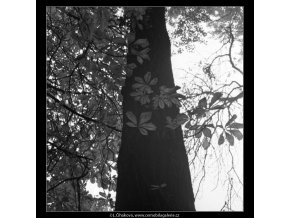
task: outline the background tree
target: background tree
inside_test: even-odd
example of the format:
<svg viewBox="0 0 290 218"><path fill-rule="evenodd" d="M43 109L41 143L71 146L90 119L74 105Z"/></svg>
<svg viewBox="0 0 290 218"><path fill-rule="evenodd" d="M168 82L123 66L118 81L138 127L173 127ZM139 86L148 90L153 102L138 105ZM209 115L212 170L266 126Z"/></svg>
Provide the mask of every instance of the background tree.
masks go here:
<svg viewBox="0 0 290 218"><path fill-rule="evenodd" d="M158 85L151 85L153 93L149 93L149 100L155 102L157 107L153 111L151 119L147 122L155 125L157 130L145 132L146 128L130 127L125 125L129 118L125 113L123 116L121 90L128 76L125 87L133 88L127 82L141 83L134 80L135 71L146 73L140 78L144 81L150 77L149 83L157 76L156 72L147 71L141 67L154 60L148 51L150 62L145 52L135 54L135 65L130 63L127 44L138 40L132 38L130 27L131 23L126 15L129 10L116 7L47 7L47 169L47 210L66 210L73 211L80 210L103 211L114 209L114 195L116 188L116 161L118 157L121 140L122 126L143 136L141 132L148 133L149 138L156 133L159 128L157 118L153 115L159 111L169 110L165 98L153 98L155 93L164 93L165 89L160 90L158 86L163 79L158 78ZM216 58L210 58L201 65L202 72L195 73L194 83L189 87L183 87L182 92L188 98L181 100L182 109L191 120L185 124L184 135L191 166L200 167L196 165L196 160L202 157L200 146L206 152L215 150L214 135L223 135L224 139L223 145L218 148L227 148L227 154L231 155L231 148L226 146L225 142L232 144L233 137L241 139L241 116L236 117L231 112L234 108L238 108L243 95L243 86L235 80L227 84L214 77L218 75L217 66L221 66L221 60L227 63L237 72L242 75L242 69L236 57L243 54L235 52L235 45L242 40L242 9L233 7L190 7L186 9L168 8L168 18L177 21L192 11L194 15L188 17L186 25L193 25L197 31L192 32L200 37L199 41L203 39L204 35L201 29L205 24L212 27L212 33L207 29L203 32L214 34L224 41L223 49L216 53ZM136 91L129 99L142 107L149 105L147 97L136 95L139 85L135 85ZM97 183L101 191L97 197L93 197L86 189L87 183ZM141 9L135 8L130 14L139 21L143 14ZM169 128L174 128L178 120L173 115L167 122ZM177 39L188 32L183 28L177 27L179 34L170 34ZM159 191L166 187L164 183L158 184L152 183L154 189ZM141 44L134 45L136 52L144 46L141 39ZM177 18L172 17L169 12L176 9ZM164 81L165 88L172 88L171 84ZM141 114L137 114L133 108L131 112L139 119ZM206 154L202 162L206 165ZM231 210L227 204L223 209ZM194 151L195 157L191 156L190 151ZM194 39L187 44L194 45ZM224 115L224 111L228 111L228 117ZM193 39L189 33L187 39ZM233 178L229 173L229 182ZM192 23L189 18L196 19ZM192 170L193 174L199 170ZM220 82L218 86L214 84Z"/></svg>

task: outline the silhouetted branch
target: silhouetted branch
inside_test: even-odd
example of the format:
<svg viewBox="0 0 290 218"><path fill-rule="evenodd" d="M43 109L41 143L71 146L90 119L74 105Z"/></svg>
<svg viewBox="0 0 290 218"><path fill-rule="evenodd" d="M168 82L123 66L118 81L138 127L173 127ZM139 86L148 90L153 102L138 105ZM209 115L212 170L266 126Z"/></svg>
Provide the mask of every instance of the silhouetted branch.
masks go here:
<svg viewBox="0 0 290 218"><path fill-rule="evenodd" d="M54 147L68 155L70 155L85 159L90 160L92 161L93 159L83 156L77 154L69 151L60 147L61 146L58 146L54 143L48 141L49 144Z"/></svg>
<svg viewBox="0 0 290 218"><path fill-rule="evenodd" d="M67 181L76 180L78 180L84 177L88 174L88 170L87 172L82 174L81 176L68 178L63 180L55 185L48 189L47 192L48 192L54 189L63 183Z"/></svg>
<svg viewBox="0 0 290 218"><path fill-rule="evenodd" d="M229 51L229 56L230 62L233 68L235 69L243 75L243 73L238 67L237 68L233 62L231 52L232 54L232 48L234 41L234 37L232 31L231 26L229 27L230 31L229 32L231 41Z"/></svg>
<svg viewBox="0 0 290 218"><path fill-rule="evenodd" d="M62 103L62 102L55 97L49 93L46 94L55 101L61 104L64 108L77 115L80 117L81 117L87 121L91 121L95 123L105 125L105 126L114 130L118 132L122 132L122 131L112 126L102 123L101 121L95 120L84 115L79 113L71 108Z"/></svg>

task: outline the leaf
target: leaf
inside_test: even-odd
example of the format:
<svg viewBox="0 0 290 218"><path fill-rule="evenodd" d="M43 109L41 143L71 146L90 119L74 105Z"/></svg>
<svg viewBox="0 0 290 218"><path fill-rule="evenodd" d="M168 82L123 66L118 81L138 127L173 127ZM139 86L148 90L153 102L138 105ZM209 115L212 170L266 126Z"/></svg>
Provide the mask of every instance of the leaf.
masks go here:
<svg viewBox="0 0 290 218"><path fill-rule="evenodd" d="M225 126L227 126L233 122L237 117L238 116L234 114L228 121Z"/></svg>
<svg viewBox="0 0 290 218"><path fill-rule="evenodd" d="M142 55L147 54L150 50L150 48L145 48L147 49L142 49L144 50L140 51L140 55Z"/></svg>
<svg viewBox="0 0 290 218"><path fill-rule="evenodd" d="M130 69L134 69L138 66L134 63L131 63L127 65Z"/></svg>
<svg viewBox="0 0 290 218"><path fill-rule="evenodd" d="M139 128L140 133L143 135L148 135L148 131L143 128Z"/></svg>
<svg viewBox="0 0 290 218"><path fill-rule="evenodd" d="M148 54L140 54L140 58L141 57L145 60L149 60L150 62L150 58Z"/></svg>
<svg viewBox="0 0 290 218"><path fill-rule="evenodd" d="M150 131L154 131L158 128L152 123L144 123L140 125L140 128L143 128Z"/></svg>
<svg viewBox="0 0 290 218"><path fill-rule="evenodd" d="M230 128L238 129L243 128L243 124L239 123L233 123L228 126Z"/></svg>
<svg viewBox="0 0 290 218"><path fill-rule="evenodd" d="M176 118L176 121L177 125L182 125L183 124L189 119L187 115L183 113L182 114L178 114Z"/></svg>
<svg viewBox="0 0 290 218"><path fill-rule="evenodd" d="M218 92L214 93L214 94L209 105L210 106L212 106L216 101L222 97L222 93Z"/></svg>
<svg viewBox="0 0 290 218"><path fill-rule="evenodd" d="M141 95L140 103L141 101L141 105L143 105L147 103L150 103L150 99L149 99L148 95L143 95L142 97Z"/></svg>
<svg viewBox="0 0 290 218"><path fill-rule="evenodd" d="M163 99L163 100L165 104L169 107L173 106L172 105L171 101L170 101L166 98Z"/></svg>
<svg viewBox="0 0 290 218"><path fill-rule="evenodd" d="M134 89L144 88L145 84L138 83L134 83L132 86L133 90Z"/></svg>
<svg viewBox="0 0 290 218"><path fill-rule="evenodd" d="M166 88L167 90L166 86L163 85L159 87L161 95L162 94L166 94L166 90L165 92Z"/></svg>
<svg viewBox="0 0 290 218"><path fill-rule="evenodd" d="M126 125L128 125L130 127L137 127L137 125L131 122L127 122Z"/></svg>
<svg viewBox="0 0 290 218"><path fill-rule="evenodd" d="M224 106L220 105L218 105L211 108L212 109L224 109Z"/></svg>
<svg viewBox="0 0 290 218"><path fill-rule="evenodd" d="M91 177L90 180L90 181L93 185L95 182L95 177Z"/></svg>
<svg viewBox="0 0 290 218"><path fill-rule="evenodd" d="M185 100L186 98L187 97L181 94L177 93L173 95L176 96L178 98Z"/></svg>
<svg viewBox="0 0 290 218"><path fill-rule="evenodd" d="M197 138L200 138L202 136L202 132L200 131L199 133L195 134L196 139ZM197 130L196 132L198 132Z"/></svg>
<svg viewBox="0 0 290 218"><path fill-rule="evenodd" d="M151 77L151 72L147 72L144 77L144 79L145 83L149 84Z"/></svg>
<svg viewBox="0 0 290 218"><path fill-rule="evenodd" d="M139 120L139 125L144 123L150 120L152 115L152 112L145 112L141 113Z"/></svg>
<svg viewBox="0 0 290 218"><path fill-rule="evenodd" d="M191 126L191 121L189 121L185 124L185 128L189 129Z"/></svg>
<svg viewBox="0 0 290 218"><path fill-rule="evenodd" d="M173 124L168 124L164 127L167 127L174 130L175 129L178 127L179 126L177 126Z"/></svg>
<svg viewBox="0 0 290 218"><path fill-rule="evenodd" d="M168 184L164 183L159 186L162 188L163 188L167 186L167 185Z"/></svg>
<svg viewBox="0 0 290 218"><path fill-rule="evenodd" d="M136 77L134 78L136 82L143 84L145 84L144 80L140 77Z"/></svg>
<svg viewBox="0 0 290 218"><path fill-rule="evenodd" d="M153 102L153 108L156 109L158 108L159 104L159 98L161 97L158 96L156 96L152 98Z"/></svg>
<svg viewBox="0 0 290 218"><path fill-rule="evenodd" d="M145 87L143 88L146 93L149 94L153 93L153 91L150 86L146 85L147 86L143 86Z"/></svg>
<svg viewBox="0 0 290 218"><path fill-rule="evenodd" d="M234 135L238 140L242 140L243 138L243 134L238 130L227 130Z"/></svg>
<svg viewBox="0 0 290 218"><path fill-rule="evenodd" d="M206 151L207 149L210 145L209 141L208 141L207 137L204 137L202 144L203 147Z"/></svg>
<svg viewBox="0 0 290 218"><path fill-rule="evenodd" d="M204 128L203 131L202 131L205 136L210 138L212 134L211 135L211 130L208 128Z"/></svg>
<svg viewBox="0 0 290 218"><path fill-rule="evenodd" d="M244 96L244 92L242 92L236 96L235 99L238 99Z"/></svg>
<svg viewBox="0 0 290 218"><path fill-rule="evenodd" d="M207 102L206 97L205 97L201 99L198 104L198 107L202 108L206 108L207 104Z"/></svg>
<svg viewBox="0 0 290 218"><path fill-rule="evenodd" d="M137 119L135 115L130 111L128 111L127 110L126 115L130 121L132 121L133 124L137 125Z"/></svg>
<svg viewBox="0 0 290 218"><path fill-rule="evenodd" d="M161 99L160 98L158 103L160 108L163 109L164 109L165 106L163 100Z"/></svg>
<svg viewBox="0 0 290 218"><path fill-rule="evenodd" d="M100 195L105 198L106 198L106 194L103 192L99 192L99 196Z"/></svg>
<svg viewBox="0 0 290 218"><path fill-rule="evenodd" d="M143 59L139 56L137 56L137 61L141 64L143 64Z"/></svg>
<svg viewBox="0 0 290 218"><path fill-rule="evenodd" d="M113 152L109 150L108 152L107 159L109 161L113 161L114 159L114 153Z"/></svg>
<svg viewBox="0 0 290 218"><path fill-rule="evenodd" d="M218 141L218 145L219 145L223 144L225 140L224 139L223 133L222 133L219 138Z"/></svg>
<svg viewBox="0 0 290 218"><path fill-rule="evenodd" d="M167 86L160 86L159 89L160 89L160 93L165 94L172 94L176 92L176 87L170 88L165 87Z"/></svg>
<svg viewBox="0 0 290 218"><path fill-rule="evenodd" d="M176 98L172 98L170 99L172 103L180 107L181 107L181 105L178 99Z"/></svg>
<svg viewBox="0 0 290 218"><path fill-rule="evenodd" d="M226 133L226 138L227 140L230 144L231 145L233 146L234 144L234 137L228 133L226 131L225 135Z"/></svg>
<svg viewBox="0 0 290 218"><path fill-rule="evenodd" d="M143 48L149 45L149 43L147 39L139 39L133 44L141 46Z"/></svg>
<svg viewBox="0 0 290 218"><path fill-rule="evenodd" d="M164 127L167 127L174 130L174 129L178 127L179 126L175 125L174 121L172 121L172 118L168 116L166 118L167 125Z"/></svg>
<svg viewBox="0 0 290 218"><path fill-rule="evenodd" d="M150 85L156 85L158 81L158 78L156 77L154 78L153 78L149 84Z"/></svg>

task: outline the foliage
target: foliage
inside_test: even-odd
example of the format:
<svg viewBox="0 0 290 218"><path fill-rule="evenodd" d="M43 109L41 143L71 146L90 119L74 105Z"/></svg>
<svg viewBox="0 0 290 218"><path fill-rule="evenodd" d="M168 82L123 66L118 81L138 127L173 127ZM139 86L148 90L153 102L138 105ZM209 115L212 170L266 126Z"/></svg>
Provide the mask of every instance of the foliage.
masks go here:
<svg viewBox="0 0 290 218"><path fill-rule="evenodd" d="M209 16L211 12L211 7L199 7L201 6L195 7L183 6L181 7L171 7L167 10L168 24L174 27L174 31L171 33L172 37L173 44L178 50L173 52L181 53L184 49L189 50L194 50L194 42L200 41L199 42L203 41L203 37L207 34L203 27L203 23L211 20Z"/></svg>
<svg viewBox="0 0 290 218"><path fill-rule="evenodd" d="M127 122L126 124L130 127L137 127L142 135L148 135L148 131L155 131L157 127L152 123L151 122L149 123L147 122L151 119L152 113L153 112L145 112L141 113L140 118L138 123L136 117L131 111L127 111L126 114L126 115L131 122Z"/></svg>
<svg viewBox="0 0 290 218"><path fill-rule="evenodd" d="M120 91L125 79L125 60L126 48L122 40L128 31L117 14L119 8L113 7L47 7L47 13L47 134L47 186L49 210L90 210L94 204L113 207L113 198L108 194L105 202L99 198L87 198L86 184L89 180L93 183L97 183L99 187L108 193L116 190L116 177L113 173L116 169L116 160L119 148L121 126L122 128L122 113L121 106L122 98ZM66 196L67 186L70 192L69 204L63 205L57 204L57 199L62 199L62 195Z"/></svg>
<svg viewBox="0 0 290 218"><path fill-rule="evenodd" d="M144 80L140 77L134 77L134 78L137 83L135 83L131 86L134 90L135 91L130 94L137 102L138 100L141 104L142 105L149 103L150 103L149 94L152 94L153 92L152 88L150 87L156 85L158 81L158 78L153 78L151 81L151 72L147 72L144 76Z"/></svg>

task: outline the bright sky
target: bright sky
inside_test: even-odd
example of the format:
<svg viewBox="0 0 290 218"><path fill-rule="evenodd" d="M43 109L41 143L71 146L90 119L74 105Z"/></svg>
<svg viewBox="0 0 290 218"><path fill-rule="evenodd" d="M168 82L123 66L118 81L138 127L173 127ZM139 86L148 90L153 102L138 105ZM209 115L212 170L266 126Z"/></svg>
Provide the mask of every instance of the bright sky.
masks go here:
<svg viewBox="0 0 290 218"><path fill-rule="evenodd" d="M173 55L171 59L174 76L176 85L182 86L184 83L187 84L194 78L187 75L186 70L192 73L201 72L202 68L198 66L199 62L210 56L222 46L217 40L207 39L209 40L207 44L195 43L195 51L191 53L187 52L180 54ZM207 163L216 161L216 157L212 153L210 161L206 163L210 166L207 170L206 178L197 197L195 204L197 211L219 211L223 206L226 199L227 191L227 187L224 181L226 177L222 178L222 172L219 176L220 182L216 188L217 178L217 171L219 170L215 164L209 164ZM240 178L243 179L243 140L239 141L235 140L235 145L231 148L234 158L235 169ZM237 192L242 198L234 197L232 204L232 209L241 211L243 208L243 190L239 184ZM228 81L228 79L237 81L241 84L243 84L243 77L237 72L226 75L222 75L223 80ZM193 181L194 192L195 194L198 186L199 180ZM220 70L225 73L230 70L228 66L224 65ZM243 117L241 110L235 111L238 116ZM230 169L231 165L226 165L227 171ZM211 142L217 144L217 138ZM193 173L192 174L192 180L193 178ZM194 169L191 170L192 173ZM224 154L226 154L226 150Z"/></svg>

